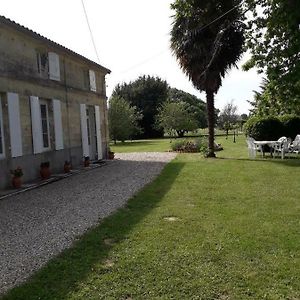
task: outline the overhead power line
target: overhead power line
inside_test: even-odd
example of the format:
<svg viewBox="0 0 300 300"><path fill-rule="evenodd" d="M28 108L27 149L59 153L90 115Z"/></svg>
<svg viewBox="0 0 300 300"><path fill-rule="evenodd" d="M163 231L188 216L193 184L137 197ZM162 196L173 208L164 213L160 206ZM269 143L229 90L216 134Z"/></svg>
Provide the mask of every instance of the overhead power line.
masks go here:
<svg viewBox="0 0 300 300"><path fill-rule="evenodd" d="M169 50L163 50L160 52L155 54L150 57L147 58L131 67L127 69L120 73L122 74L126 73L140 66L145 64L150 61L158 57L168 51ZM197 29L195 29L195 32L199 33L200 32L211 25L218 21L237 8L243 5L244 1L240 2L242 3L236 5L222 15L218 17L209 23L204 25L205 26L200 27ZM246 10L245 14L247 12Z"/></svg>
<svg viewBox="0 0 300 300"><path fill-rule="evenodd" d="M90 25L88 16L86 10L84 2L84 0L81 0L82 5L86 20L90 34L91 39L95 53L99 64L100 64L100 61L97 49L94 38L92 30Z"/></svg>
<svg viewBox="0 0 300 300"><path fill-rule="evenodd" d="M198 28L198 30L196 27L195 32L197 33L201 32L203 30L213 24L221 19L231 12L244 4L244 1L242 1L242 2L236 5L222 15L218 17L209 23L203 26ZM245 11L244 13L246 13Z"/></svg>

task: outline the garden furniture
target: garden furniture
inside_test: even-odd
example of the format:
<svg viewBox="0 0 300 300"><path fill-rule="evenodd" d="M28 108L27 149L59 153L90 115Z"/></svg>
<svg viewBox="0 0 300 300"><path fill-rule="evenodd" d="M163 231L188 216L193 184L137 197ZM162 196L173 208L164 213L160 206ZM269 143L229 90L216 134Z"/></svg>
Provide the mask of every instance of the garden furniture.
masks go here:
<svg viewBox="0 0 300 300"><path fill-rule="evenodd" d="M290 153L294 153L299 154L300 152L300 134L298 134L295 138L293 142L291 143L289 147L289 151Z"/></svg>
<svg viewBox="0 0 300 300"><path fill-rule="evenodd" d="M249 137L246 140L248 148L249 157L251 158L255 158L256 157L256 153L261 150L259 146L255 144L255 140L253 138Z"/></svg>

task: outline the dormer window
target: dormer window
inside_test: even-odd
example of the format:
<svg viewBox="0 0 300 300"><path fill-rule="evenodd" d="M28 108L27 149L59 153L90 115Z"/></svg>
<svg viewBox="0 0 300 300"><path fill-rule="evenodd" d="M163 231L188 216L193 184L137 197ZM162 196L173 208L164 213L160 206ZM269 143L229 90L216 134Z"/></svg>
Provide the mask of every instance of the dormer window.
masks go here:
<svg viewBox="0 0 300 300"><path fill-rule="evenodd" d="M96 79L95 72L93 70L89 70L90 87L90 90L95 92L97 91L96 86Z"/></svg>

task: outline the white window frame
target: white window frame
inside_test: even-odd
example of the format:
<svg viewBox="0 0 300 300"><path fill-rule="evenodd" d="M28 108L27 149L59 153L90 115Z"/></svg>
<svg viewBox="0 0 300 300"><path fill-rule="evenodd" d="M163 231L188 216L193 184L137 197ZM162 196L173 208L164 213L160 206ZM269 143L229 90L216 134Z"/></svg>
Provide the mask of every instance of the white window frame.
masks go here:
<svg viewBox="0 0 300 300"><path fill-rule="evenodd" d="M0 159L4 159L5 157L5 145L4 138L3 121L2 106L1 95L0 97L0 128L1 140L3 152L1 153L0 154Z"/></svg>
<svg viewBox="0 0 300 300"><path fill-rule="evenodd" d="M39 104L41 119L41 125L42 143L42 152L51 150L50 137L50 133L49 116L49 104L47 100L39 100ZM48 147L45 147L44 144L43 132L42 119L41 106L44 105L46 106L46 117L47 123L48 141Z"/></svg>

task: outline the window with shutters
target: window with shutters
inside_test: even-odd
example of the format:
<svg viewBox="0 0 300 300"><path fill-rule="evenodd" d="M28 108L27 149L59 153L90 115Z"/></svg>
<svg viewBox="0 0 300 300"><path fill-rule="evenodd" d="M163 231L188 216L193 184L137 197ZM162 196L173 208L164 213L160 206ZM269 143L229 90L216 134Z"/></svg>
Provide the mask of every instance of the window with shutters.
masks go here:
<svg viewBox="0 0 300 300"><path fill-rule="evenodd" d="M50 148L50 139L49 120L49 110L48 103L45 101L40 101L40 105L41 121L42 136L42 140L43 150L49 150Z"/></svg>
<svg viewBox="0 0 300 300"><path fill-rule="evenodd" d="M4 147L4 143L3 126L3 121L2 110L2 106L1 97L0 99L0 159L5 157Z"/></svg>
<svg viewBox="0 0 300 300"><path fill-rule="evenodd" d="M48 57L47 53L44 53L40 51L37 51L36 53L36 57L37 69L38 73L43 77L48 77Z"/></svg>

